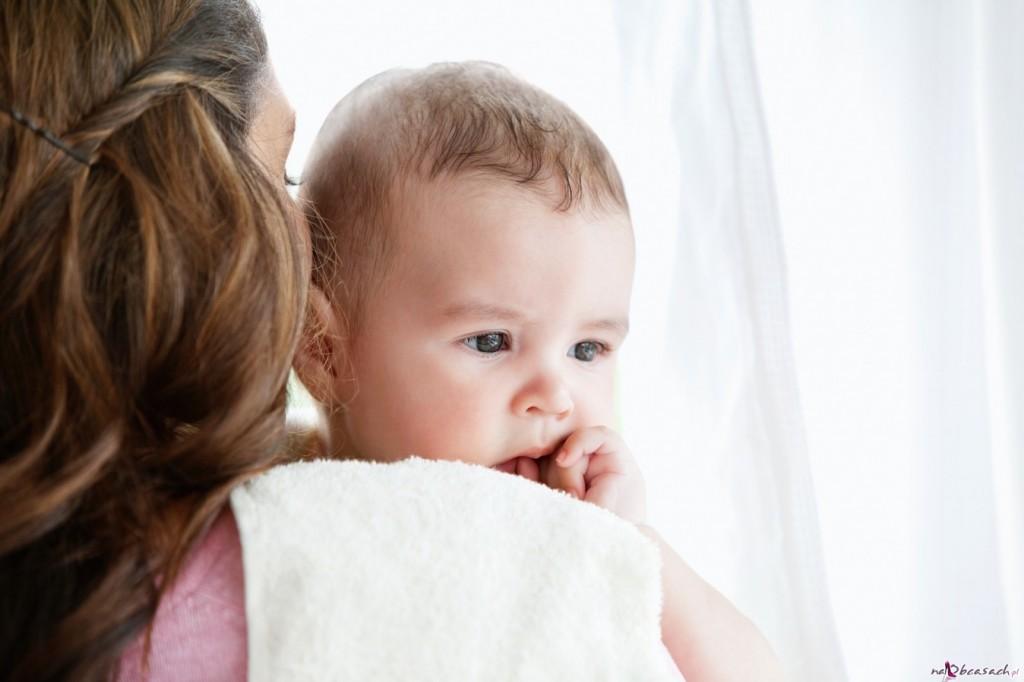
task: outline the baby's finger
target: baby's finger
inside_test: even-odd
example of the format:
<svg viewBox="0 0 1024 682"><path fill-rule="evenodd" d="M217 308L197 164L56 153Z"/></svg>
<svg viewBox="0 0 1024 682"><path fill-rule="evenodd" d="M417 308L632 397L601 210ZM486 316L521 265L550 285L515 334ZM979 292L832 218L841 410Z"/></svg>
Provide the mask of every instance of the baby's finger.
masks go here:
<svg viewBox="0 0 1024 682"><path fill-rule="evenodd" d="M624 449L613 451L600 451L595 453L590 457L585 474L585 481L589 487L594 480L607 475L640 475L639 470L633 460Z"/></svg>
<svg viewBox="0 0 1024 682"><path fill-rule="evenodd" d="M540 482L540 475L539 468L536 461L527 457L518 457L515 463L515 474L536 482Z"/></svg>
<svg viewBox="0 0 1024 682"><path fill-rule="evenodd" d="M642 480L628 481L629 475L613 473L606 473L586 483L588 487L584 499L597 505L613 511L620 516L635 523L643 523L646 518L646 498L645 487Z"/></svg>
<svg viewBox="0 0 1024 682"><path fill-rule="evenodd" d="M584 475L586 490L584 499L614 512L623 518L638 523L646 519L646 487L641 471L627 449L621 449L610 453L600 452L590 456L588 467Z"/></svg>
<svg viewBox="0 0 1024 682"><path fill-rule="evenodd" d="M613 431L601 426L580 429L570 435L562 446L555 459L558 465L564 467L572 467L585 455L614 448L618 442L618 437Z"/></svg>
<svg viewBox="0 0 1024 682"><path fill-rule="evenodd" d="M584 477L588 462L587 458L580 458L572 467L564 467L555 463L551 457L545 457L540 460L540 472L541 482L553 489L561 490L579 499L583 499L586 489Z"/></svg>

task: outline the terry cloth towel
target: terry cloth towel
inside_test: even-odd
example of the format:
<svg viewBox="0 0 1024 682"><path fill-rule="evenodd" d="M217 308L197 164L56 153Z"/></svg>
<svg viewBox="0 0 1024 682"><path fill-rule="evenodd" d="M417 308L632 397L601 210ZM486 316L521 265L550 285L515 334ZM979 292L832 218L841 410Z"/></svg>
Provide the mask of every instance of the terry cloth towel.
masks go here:
<svg viewBox="0 0 1024 682"><path fill-rule="evenodd" d="M413 458L390 464L344 461L304 462L276 468L233 491L231 501L242 541L251 682L288 680L421 681L639 681L679 680L660 642L660 558L656 547L632 526L607 511L525 479L478 466Z"/></svg>

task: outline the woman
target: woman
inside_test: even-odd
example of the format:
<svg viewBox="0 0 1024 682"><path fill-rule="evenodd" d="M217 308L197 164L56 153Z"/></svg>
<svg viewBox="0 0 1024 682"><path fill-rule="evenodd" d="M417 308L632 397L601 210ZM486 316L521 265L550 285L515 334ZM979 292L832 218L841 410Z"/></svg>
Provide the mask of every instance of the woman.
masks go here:
<svg viewBox="0 0 1024 682"><path fill-rule="evenodd" d="M282 450L287 375L301 323L307 277L305 250L284 186L284 159L290 146L289 113L268 64L265 38L254 10L243 0L109 0L76 4L62 0L3 0L0 29L0 398L0 678L13 680L110 679L125 651L152 623L162 596L195 558L192 551L221 513L231 488L272 464Z"/></svg>
<svg viewBox="0 0 1024 682"><path fill-rule="evenodd" d="M150 680L243 680L247 674L246 614L238 530L226 503L233 487L283 459L286 381L302 323L308 275L308 243L284 188L284 161L290 147L293 116L274 79L258 19L246 0L110 0L76 3L59 0L0 0L0 531L0 680L139 680L148 666ZM678 612L681 648L696 652L694 678L724 679L737 643L704 617L715 593L664 546L666 602L693 606ZM772 676L771 655L751 625L747 668ZM566 589L573 576L544 573L543 557L525 553L515 559ZM525 621L492 628L493 643L530 625ZM440 570L456 569L466 558L453 551ZM585 543L596 567L606 546ZM641 628L654 652L658 628ZM252 623L275 622L276 613L260 612ZM520 524L533 538L548 529Z"/></svg>

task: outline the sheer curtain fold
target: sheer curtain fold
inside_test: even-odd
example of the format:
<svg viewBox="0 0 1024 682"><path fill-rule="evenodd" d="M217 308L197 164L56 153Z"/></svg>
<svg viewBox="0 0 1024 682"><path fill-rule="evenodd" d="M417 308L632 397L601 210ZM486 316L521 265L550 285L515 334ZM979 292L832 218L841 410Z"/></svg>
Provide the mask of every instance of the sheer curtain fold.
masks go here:
<svg viewBox="0 0 1024 682"><path fill-rule="evenodd" d="M852 5L793 0L754 8L755 43L769 132L777 153L776 181L790 278L796 363L825 535L824 547L838 627L852 679L911 679L949 663L971 668L1024 666L1024 437L1024 366L1019 355L1024 337L1024 230L1024 49L1018 38L1024 6L995 0L892 3L870 0Z"/></svg>
<svg viewBox="0 0 1024 682"><path fill-rule="evenodd" d="M974 5L971 19L973 54L977 184L983 280L982 284L989 427L992 456L999 574L1005 600L1010 657L1024 664L1024 417L1024 362L1020 352L1024 347L1024 306L1019 299L1024 288L1024 134L1020 131L1024 115L1024 45L1014 27L1024 26L1024 7L1018 3L980 2Z"/></svg>
<svg viewBox="0 0 1024 682"><path fill-rule="evenodd" d="M657 508L687 557L762 628L784 661L791 680L844 680L845 674L825 584L813 490L808 463L790 339L785 266L777 216L771 166L744 2L726 0L715 2L621 2L617 5L631 126L635 131L626 172L637 231L639 262L636 311L659 323L638 322L646 338L631 338L624 368L624 398L627 439L639 434L645 457L652 451L653 485L676 485L676 495L658 490L651 498L676 501ZM672 265L655 274L643 271L671 243ZM671 396L671 409L650 410L642 395ZM668 442L690 445L686 450L665 452ZM670 194L661 193L665 175L674 179Z"/></svg>

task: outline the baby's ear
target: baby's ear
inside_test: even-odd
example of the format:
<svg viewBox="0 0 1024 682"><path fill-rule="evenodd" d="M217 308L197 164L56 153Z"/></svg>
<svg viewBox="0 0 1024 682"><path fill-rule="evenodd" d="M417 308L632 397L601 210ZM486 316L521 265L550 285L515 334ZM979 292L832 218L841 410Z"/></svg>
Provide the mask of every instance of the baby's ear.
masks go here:
<svg viewBox="0 0 1024 682"><path fill-rule="evenodd" d="M344 344L343 326L341 320L325 294L319 288L311 286L308 293L307 316L293 364L298 377L314 399L329 410L341 406L348 399L346 387L354 383Z"/></svg>

